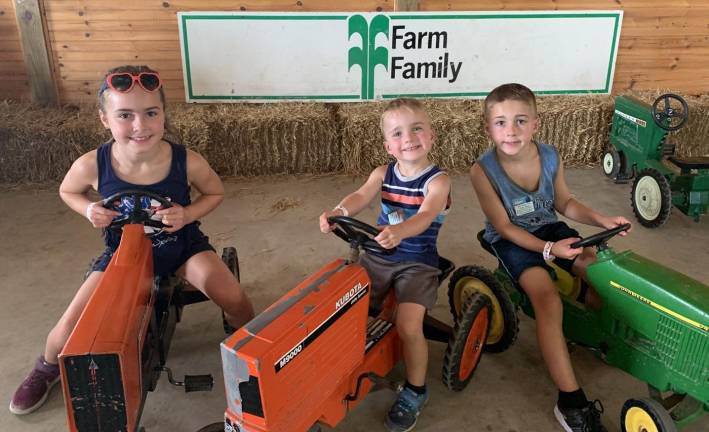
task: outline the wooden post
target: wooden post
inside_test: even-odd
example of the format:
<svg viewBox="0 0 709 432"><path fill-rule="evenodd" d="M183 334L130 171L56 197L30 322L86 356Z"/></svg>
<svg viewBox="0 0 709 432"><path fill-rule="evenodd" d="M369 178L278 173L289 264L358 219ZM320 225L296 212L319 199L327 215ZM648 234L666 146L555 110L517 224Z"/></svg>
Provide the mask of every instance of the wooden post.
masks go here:
<svg viewBox="0 0 709 432"><path fill-rule="evenodd" d="M395 0L395 11L419 11L419 0Z"/></svg>
<svg viewBox="0 0 709 432"><path fill-rule="evenodd" d="M24 60L27 70L29 81L32 101L42 105L56 105L58 101L57 91L53 76L48 44L45 37L45 27L40 8L40 0L13 0L23 53Z"/></svg>

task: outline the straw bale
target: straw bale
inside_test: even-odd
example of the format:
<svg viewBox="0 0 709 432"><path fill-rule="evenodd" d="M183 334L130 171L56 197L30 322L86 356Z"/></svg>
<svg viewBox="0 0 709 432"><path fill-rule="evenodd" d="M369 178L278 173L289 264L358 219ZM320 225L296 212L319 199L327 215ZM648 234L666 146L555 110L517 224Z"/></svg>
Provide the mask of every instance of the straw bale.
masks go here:
<svg viewBox="0 0 709 432"><path fill-rule="evenodd" d="M110 137L98 120L96 108L68 106L61 109L38 107L30 104L0 102L0 183L42 183L61 180L68 169L76 158Z"/></svg>
<svg viewBox="0 0 709 432"><path fill-rule="evenodd" d="M566 167L580 167L597 165L607 144L613 112L613 99L609 96L580 95L576 96L550 96L538 98L538 113L540 121L540 129L537 135L538 141L555 145Z"/></svg>
<svg viewBox="0 0 709 432"><path fill-rule="evenodd" d="M344 172L349 173L366 173L391 159L384 148L378 121L387 101L351 104L284 103L262 104L173 104L168 109L169 131L167 136L201 153L220 176L227 176ZM76 158L109 139L110 135L99 121L96 106L67 106L59 108L44 108L20 102L0 102L0 185L59 182ZM607 144L614 106L613 96L541 96L538 101L541 124L537 139L556 146L567 166L597 166ZM492 144L483 129L482 100L424 100L437 136L431 156L433 162L450 171L466 171L474 160ZM709 95L686 98L689 105L689 122L684 128L669 135L668 140L677 144L677 156L709 156ZM662 91L628 93L651 104Z"/></svg>
<svg viewBox="0 0 709 432"><path fill-rule="evenodd" d="M170 111L171 128L177 139L197 151L207 159L218 174L228 176L250 176L266 174L321 173L341 170L339 154L337 124L330 108L325 104L284 103L271 104L178 105Z"/></svg>
<svg viewBox="0 0 709 432"><path fill-rule="evenodd" d="M424 105L431 118L433 128L437 136L431 155L432 161L443 168L454 171L467 170L472 162L488 145L482 129L480 104L476 101L426 100ZM367 173L377 166L384 164L393 159L387 154L383 144L383 137L380 127L381 114L388 101L342 105L339 112L342 135L341 155L344 170L349 173Z"/></svg>

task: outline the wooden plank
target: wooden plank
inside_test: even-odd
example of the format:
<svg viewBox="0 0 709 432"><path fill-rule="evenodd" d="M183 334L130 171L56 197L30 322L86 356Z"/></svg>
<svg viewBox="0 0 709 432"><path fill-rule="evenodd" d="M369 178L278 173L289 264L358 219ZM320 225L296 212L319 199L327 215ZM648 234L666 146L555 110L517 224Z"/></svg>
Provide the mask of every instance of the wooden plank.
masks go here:
<svg viewBox="0 0 709 432"><path fill-rule="evenodd" d="M393 10L393 2L385 0L349 0L345 1L341 0L336 1L328 0L308 0L296 1L292 0L262 1L256 0L235 2L231 0L173 0L169 1L143 0L122 0L118 2L111 0L82 0L78 1L51 1L47 8L48 11L72 11L111 10L115 11L134 10L158 10L163 9L173 11L193 10L198 11L264 11L268 10L273 11L380 11Z"/></svg>
<svg viewBox="0 0 709 432"><path fill-rule="evenodd" d="M92 40L109 41L123 40L124 41L135 41L139 40L148 41L179 41L179 33L175 30L173 31L167 31L144 33L139 33L127 31L99 32L49 32L50 40L55 44L92 39Z"/></svg>
<svg viewBox="0 0 709 432"><path fill-rule="evenodd" d="M57 60L61 63L100 61L108 61L112 60L116 62L149 63L156 61L174 60L180 58L179 51L143 51L129 50L125 51L109 50L104 51L58 51L56 54ZM3 53L0 51L0 61L3 57Z"/></svg>
<svg viewBox="0 0 709 432"><path fill-rule="evenodd" d="M47 43L45 39L44 26L40 9L39 0L14 0L14 4L23 53L28 75L32 101L44 105L56 105L58 100L57 91L55 87Z"/></svg>
<svg viewBox="0 0 709 432"><path fill-rule="evenodd" d="M74 80L79 81L94 81L98 82L110 68L120 65L120 63L113 63L109 62L96 65L89 63L83 63L85 69L78 68L75 70L62 71L58 77L62 82ZM182 69L171 69L164 67L159 63L148 65L156 69L160 74L162 79L167 80L183 80L183 73Z"/></svg>
<svg viewBox="0 0 709 432"><path fill-rule="evenodd" d="M169 20L151 21L147 20L113 21L100 21L96 20L76 21L53 21L48 29L53 32L76 31L102 32L107 31L111 32L115 31L140 32L167 31L178 31L178 23L176 19Z"/></svg>
<svg viewBox="0 0 709 432"><path fill-rule="evenodd" d="M395 8L394 6L395 11L419 11L419 6L420 0L396 0L395 3Z"/></svg>
<svg viewBox="0 0 709 432"><path fill-rule="evenodd" d="M60 45L54 44L55 51L59 54L70 52L97 52L104 51L108 52L117 51L160 52L164 51L175 52L179 53L180 49L179 40L167 41L156 41L152 40L146 41L100 41L88 39L86 40L66 42Z"/></svg>

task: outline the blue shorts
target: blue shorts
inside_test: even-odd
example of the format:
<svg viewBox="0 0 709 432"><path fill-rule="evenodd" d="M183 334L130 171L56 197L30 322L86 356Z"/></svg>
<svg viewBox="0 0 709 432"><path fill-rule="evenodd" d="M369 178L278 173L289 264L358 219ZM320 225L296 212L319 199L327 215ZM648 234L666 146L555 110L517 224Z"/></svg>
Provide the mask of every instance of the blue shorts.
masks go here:
<svg viewBox="0 0 709 432"><path fill-rule="evenodd" d="M490 245L501 264L516 283L524 270L534 267L541 267L551 271L551 267L545 262L541 253L532 251L522 248L514 243L504 239L502 239ZM566 223L560 221L542 226L530 233L542 240L555 242L564 239L572 237L579 237L579 232L569 227ZM556 258L553 262L556 265L567 271L573 275L572 268L575 258L573 259Z"/></svg>
<svg viewBox="0 0 709 432"><path fill-rule="evenodd" d="M197 224L194 223L186 226L176 233L163 233L151 239L153 243L153 256L154 272L155 276L166 277L173 274L191 257L201 252L209 250L216 252L214 248L210 245L208 237L202 233ZM103 272L107 267L116 249L111 247L107 247L99 257L95 259L91 270Z"/></svg>

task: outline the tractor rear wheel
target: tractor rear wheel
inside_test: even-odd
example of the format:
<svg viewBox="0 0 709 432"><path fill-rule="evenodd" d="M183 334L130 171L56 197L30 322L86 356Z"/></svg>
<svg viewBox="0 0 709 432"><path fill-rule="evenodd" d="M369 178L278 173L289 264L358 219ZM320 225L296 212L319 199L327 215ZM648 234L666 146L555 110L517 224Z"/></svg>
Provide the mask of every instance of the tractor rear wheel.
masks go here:
<svg viewBox="0 0 709 432"><path fill-rule="evenodd" d="M669 218L671 211L671 191L669 183L666 177L657 170L652 168L648 168L641 171L636 178L633 184L631 199L633 210L636 217L641 224L649 228L655 228L661 226L666 223Z"/></svg>
<svg viewBox="0 0 709 432"><path fill-rule="evenodd" d="M460 318L465 301L468 297L477 292L486 295L491 300L492 313L489 333L485 345L485 352L499 353L504 351L512 345L516 338L519 330L519 321L516 311L516 307L498 279L488 270L479 266L464 266L457 269L450 278L448 294L451 313L456 321Z"/></svg>
<svg viewBox="0 0 709 432"><path fill-rule="evenodd" d="M225 264L229 270L236 278L240 283L240 274L237 250L233 247L227 247L223 249L222 260ZM227 335L231 335L236 329L228 323L225 316L222 310L222 316L223 326L224 330Z"/></svg>
<svg viewBox="0 0 709 432"><path fill-rule="evenodd" d="M614 149L610 149L604 153L602 161L602 168L605 176L613 179L617 178L622 169L622 164L621 157L618 151Z"/></svg>
<svg viewBox="0 0 709 432"><path fill-rule="evenodd" d="M626 401L621 410L621 427L623 432L676 432L677 428L668 411L658 402L653 399L644 398L638 399L630 399Z"/></svg>
<svg viewBox="0 0 709 432"><path fill-rule="evenodd" d="M236 248L232 247L227 247L223 249L222 260L226 265L232 274L236 277L237 281L240 281L240 272L239 267L238 256Z"/></svg>
<svg viewBox="0 0 709 432"><path fill-rule="evenodd" d="M447 388L454 391L461 391L466 387L479 363L490 327L491 304L489 297L480 293L473 293L466 300L463 306L461 315L455 322L454 330L445 353L443 371L443 381Z"/></svg>

